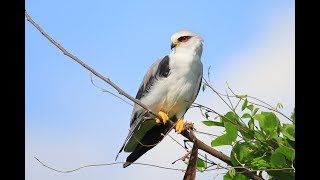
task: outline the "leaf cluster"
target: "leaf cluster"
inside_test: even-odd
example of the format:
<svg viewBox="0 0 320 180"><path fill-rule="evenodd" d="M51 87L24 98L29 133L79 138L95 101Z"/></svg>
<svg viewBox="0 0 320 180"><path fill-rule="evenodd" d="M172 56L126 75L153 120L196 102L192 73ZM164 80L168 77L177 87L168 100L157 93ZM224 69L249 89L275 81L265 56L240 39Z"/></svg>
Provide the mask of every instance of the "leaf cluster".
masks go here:
<svg viewBox="0 0 320 180"><path fill-rule="evenodd" d="M246 96L238 96L243 102L242 106L237 109L233 109L225 114L219 116L218 120L211 120L209 114L211 111L207 109L203 116L207 119L203 122L206 126L219 127L225 128L225 133L212 140L211 145L213 147L225 145L230 145L232 148L230 156L233 166L224 177L224 179L249 179L240 173L235 172L235 167L245 167L251 171L260 172L264 171L271 177L275 179L294 179L295 174L294 170L295 160L295 137L294 112L291 117L292 123L281 123L279 119L275 113L271 111L262 111L252 103L249 103Z"/></svg>

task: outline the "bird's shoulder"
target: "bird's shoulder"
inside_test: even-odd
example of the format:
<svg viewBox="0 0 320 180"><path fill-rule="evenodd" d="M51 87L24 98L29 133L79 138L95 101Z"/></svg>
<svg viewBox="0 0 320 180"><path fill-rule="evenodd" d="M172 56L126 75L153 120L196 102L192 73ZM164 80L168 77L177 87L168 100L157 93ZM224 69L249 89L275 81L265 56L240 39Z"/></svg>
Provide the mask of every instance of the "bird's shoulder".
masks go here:
<svg viewBox="0 0 320 180"><path fill-rule="evenodd" d="M140 85L138 92L137 91L136 99L140 99L146 95L149 91L151 87L152 86L153 86L155 82L161 78L167 78L170 72L170 57L167 55L157 60L150 66L145 75Z"/></svg>

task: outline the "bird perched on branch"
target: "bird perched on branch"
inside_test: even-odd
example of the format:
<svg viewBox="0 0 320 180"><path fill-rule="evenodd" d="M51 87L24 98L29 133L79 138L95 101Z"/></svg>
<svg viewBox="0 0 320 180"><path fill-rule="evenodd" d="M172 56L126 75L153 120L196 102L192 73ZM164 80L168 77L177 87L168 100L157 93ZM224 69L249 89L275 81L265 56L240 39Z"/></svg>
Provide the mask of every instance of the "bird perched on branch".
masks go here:
<svg viewBox="0 0 320 180"><path fill-rule="evenodd" d="M175 129L177 133L181 133L184 127L184 122L183 117L196 98L199 92L202 80L203 66L201 62L201 58L203 46L202 44L203 40L201 36L189 30L182 30L175 33L171 36L171 46L172 52L152 64L145 75L135 98L139 100L154 112L158 113L162 120L146 112L147 111L135 103L131 117L129 133L124 143L117 156L123 150L126 152L131 152L123 165L124 169L161 141L163 138L172 128L165 125L169 119L175 121Z"/></svg>

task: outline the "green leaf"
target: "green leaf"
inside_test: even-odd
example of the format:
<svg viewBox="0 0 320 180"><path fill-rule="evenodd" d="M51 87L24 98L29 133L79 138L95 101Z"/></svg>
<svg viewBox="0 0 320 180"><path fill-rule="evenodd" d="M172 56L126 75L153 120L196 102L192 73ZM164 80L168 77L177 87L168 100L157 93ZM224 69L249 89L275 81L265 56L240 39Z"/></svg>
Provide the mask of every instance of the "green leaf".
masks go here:
<svg viewBox="0 0 320 180"><path fill-rule="evenodd" d="M287 180L294 180L295 178L295 174L293 170L282 170L280 171L277 170L273 171L267 171L268 174L274 178L271 179Z"/></svg>
<svg viewBox="0 0 320 180"><path fill-rule="evenodd" d="M205 167L205 165L204 161L200 158L198 158L197 161L197 166L200 167Z"/></svg>
<svg viewBox="0 0 320 180"><path fill-rule="evenodd" d="M270 112L261 112L261 114L257 114L253 117L259 122L260 127L268 136L273 133L278 131L278 126L280 125L280 121L279 120L274 113Z"/></svg>
<svg viewBox="0 0 320 180"><path fill-rule="evenodd" d="M239 130L239 131L244 139L247 141L248 140L253 140L255 138L254 135L254 131L253 130L245 131Z"/></svg>
<svg viewBox="0 0 320 180"><path fill-rule="evenodd" d="M260 121L265 121L265 116L261 114L257 114L253 117L257 120Z"/></svg>
<svg viewBox="0 0 320 180"><path fill-rule="evenodd" d="M279 133L277 131L273 131L267 135L266 140L271 140L269 139L275 138L279 136Z"/></svg>
<svg viewBox="0 0 320 180"><path fill-rule="evenodd" d="M210 121L202 121L202 123L208 126L219 126L224 127L224 124L222 122Z"/></svg>
<svg viewBox="0 0 320 180"><path fill-rule="evenodd" d="M279 145L286 146L287 148L291 148L293 149L295 148L294 143L295 142L288 139L278 136L279 137L273 138L277 141L278 147Z"/></svg>
<svg viewBox="0 0 320 180"><path fill-rule="evenodd" d="M249 129L254 130L254 120L255 119L251 118L248 123Z"/></svg>
<svg viewBox="0 0 320 180"><path fill-rule="evenodd" d="M258 170L263 170L269 168L270 166L270 165L266 160L266 153L264 153L263 156L255 158L251 161L251 165L255 168L260 169Z"/></svg>
<svg viewBox="0 0 320 180"><path fill-rule="evenodd" d="M247 106L247 102L248 104L247 98L246 98L243 104L241 110L243 111Z"/></svg>
<svg viewBox="0 0 320 180"><path fill-rule="evenodd" d="M240 173L238 173L236 174L234 179L237 180L248 180L250 179L246 176Z"/></svg>
<svg viewBox="0 0 320 180"><path fill-rule="evenodd" d="M215 139L211 142L211 145L212 147L216 146L227 145L231 145L232 143L232 142L228 136L227 134L224 134L220 136Z"/></svg>
<svg viewBox="0 0 320 180"><path fill-rule="evenodd" d="M289 160L293 161L295 158L295 151L294 149L283 146L281 146L274 151L282 154L288 158Z"/></svg>
<svg viewBox="0 0 320 180"><path fill-rule="evenodd" d="M284 136L292 141L295 141L295 126L291 124L283 124L282 128L281 126L281 131Z"/></svg>
<svg viewBox="0 0 320 180"><path fill-rule="evenodd" d="M225 122L224 125L226 130L226 134L224 134L218 137L211 142L211 146L216 146L227 145L231 145L233 141L235 141L237 137L237 130L236 126L229 122Z"/></svg>
<svg viewBox="0 0 320 180"><path fill-rule="evenodd" d="M253 110L253 105L251 104L252 105L248 105L247 108L248 109L251 111Z"/></svg>
<svg viewBox="0 0 320 180"><path fill-rule="evenodd" d="M242 99L247 97L247 95L236 95L236 98L238 98Z"/></svg>
<svg viewBox="0 0 320 180"><path fill-rule="evenodd" d="M278 152L274 152L274 154L273 152L270 158L270 163L273 168L283 168L287 167L286 160L285 161L285 156L282 154Z"/></svg>
<svg viewBox="0 0 320 180"><path fill-rule="evenodd" d="M265 137L263 136L261 132L255 130L254 132L254 136L259 140L263 142L266 141Z"/></svg>
<svg viewBox="0 0 320 180"><path fill-rule="evenodd" d="M257 112L259 109L260 108L255 108L252 114L253 117Z"/></svg>
<svg viewBox="0 0 320 180"><path fill-rule="evenodd" d="M237 166L237 165L241 164L240 158L239 157L241 144L238 142L234 145L234 146L232 150L231 149L231 153L230 158L233 166Z"/></svg>
<svg viewBox="0 0 320 180"><path fill-rule="evenodd" d="M239 121L238 120L237 116L234 114L235 113L231 111L227 113L222 117L223 121L230 122L230 121L235 122Z"/></svg>
<svg viewBox="0 0 320 180"><path fill-rule="evenodd" d="M203 172L204 171L206 167L206 163L200 158L197 158L197 170L200 170L198 171Z"/></svg>
<svg viewBox="0 0 320 180"><path fill-rule="evenodd" d="M223 178L223 180L249 180L249 178L244 175L240 173L237 173L231 177L229 170L228 173L225 174Z"/></svg>
<svg viewBox="0 0 320 180"><path fill-rule="evenodd" d="M251 144L246 142L242 143L237 142L233 148L230 156L233 166L236 166L240 164L244 164L246 162L250 161L252 158L252 154L254 151L253 146L252 148Z"/></svg>
<svg viewBox="0 0 320 180"><path fill-rule="evenodd" d="M234 179L230 176L229 172L227 173L223 176L223 180L232 180Z"/></svg>
<svg viewBox="0 0 320 180"><path fill-rule="evenodd" d="M226 129L227 134L232 141L235 141L237 137L237 132L238 134L237 127L235 125L229 122L225 122L224 125Z"/></svg>
<svg viewBox="0 0 320 180"><path fill-rule="evenodd" d="M248 113L244 113L246 114L243 114L241 118L251 118L251 115Z"/></svg>
<svg viewBox="0 0 320 180"><path fill-rule="evenodd" d="M235 175L235 169L233 168L231 168L228 172L231 178L233 178Z"/></svg>

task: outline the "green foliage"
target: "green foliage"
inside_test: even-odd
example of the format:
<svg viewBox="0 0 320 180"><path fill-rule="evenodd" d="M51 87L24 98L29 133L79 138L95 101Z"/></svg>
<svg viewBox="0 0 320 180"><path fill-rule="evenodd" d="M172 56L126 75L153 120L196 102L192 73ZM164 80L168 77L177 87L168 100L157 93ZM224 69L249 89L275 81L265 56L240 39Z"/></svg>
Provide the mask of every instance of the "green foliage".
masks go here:
<svg viewBox="0 0 320 180"><path fill-rule="evenodd" d="M202 121L202 123L208 126L219 126L224 127L224 124L222 122L218 122L209 120L207 121Z"/></svg>
<svg viewBox="0 0 320 180"><path fill-rule="evenodd" d="M226 130L226 134L222 135L215 139L211 142L211 146L229 145L230 145L236 140L237 136L237 130L236 126L229 122L224 122L224 126Z"/></svg>
<svg viewBox="0 0 320 180"><path fill-rule="evenodd" d="M201 172L203 172L206 168L207 170L207 162L206 161L208 160L203 160L200 158L198 158L197 161L197 170Z"/></svg>
<svg viewBox="0 0 320 180"><path fill-rule="evenodd" d="M207 121L203 121L204 124L208 126L219 126L225 129L225 133L212 140L211 146L215 146L230 145L232 148L230 156L233 167L243 166L253 171L265 171L271 177L275 179L294 179L295 175L294 167L295 159L295 124L294 126L295 116L293 112L290 119L290 123L282 123L275 113L279 109L283 108L282 104L278 103L274 111L265 111L260 109L253 103L249 102L248 96L235 96L243 102L239 109L234 108L223 116L220 116L220 122L216 121L212 121L207 118ZM224 180L244 179L248 179L247 177L231 168L225 176L224 174ZM199 165L203 166L202 161Z"/></svg>
<svg viewBox="0 0 320 180"><path fill-rule="evenodd" d="M246 109L244 108L247 108L247 102L248 104L247 98L246 98L243 104L241 109L242 111Z"/></svg>
<svg viewBox="0 0 320 180"><path fill-rule="evenodd" d="M295 129L294 125L290 124L284 124L282 125L284 126L280 127L281 131L284 136L292 141L295 141Z"/></svg>
<svg viewBox="0 0 320 180"><path fill-rule="evenodd" d="M233 168L231 168L225 176L224 174L223 180L249 180L249 178L242 174L235 172L235 169Z"/></svg>

